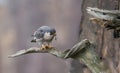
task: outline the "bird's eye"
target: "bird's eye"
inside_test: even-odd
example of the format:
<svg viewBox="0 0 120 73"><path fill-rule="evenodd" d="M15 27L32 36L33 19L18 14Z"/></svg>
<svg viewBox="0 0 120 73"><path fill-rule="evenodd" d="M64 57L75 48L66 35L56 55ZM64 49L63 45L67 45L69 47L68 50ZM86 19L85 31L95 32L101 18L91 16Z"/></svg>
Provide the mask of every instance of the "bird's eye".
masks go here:
<svg viewBox="0 0 120 73"><path fill-rule="evenodd" d="M55 31L51 32L50 31L50 35L52 35L56 33Z"/></svg>
<svg viewBox="0 0 120 73"><path fill-rule="evenodd" d="M50 32L50 35L53 35L53 32Z"/></svg>

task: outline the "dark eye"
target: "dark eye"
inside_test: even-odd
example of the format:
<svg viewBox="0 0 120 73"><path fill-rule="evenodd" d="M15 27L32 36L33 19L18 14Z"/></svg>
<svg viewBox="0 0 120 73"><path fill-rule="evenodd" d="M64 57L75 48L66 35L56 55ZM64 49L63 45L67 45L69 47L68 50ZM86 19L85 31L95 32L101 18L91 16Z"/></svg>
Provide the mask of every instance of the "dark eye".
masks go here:
<svg viewBox="0 0 120 73"><path fill-rule="evenodd" d="M56 33L56 30L54 28L50 33L50 35L52 35Z"/></svg>
<svg viewBox="0 0 120 73"><path fill-rule="evenodd" d="M50 35L53 35L53 32L50 32Z"/></svg>

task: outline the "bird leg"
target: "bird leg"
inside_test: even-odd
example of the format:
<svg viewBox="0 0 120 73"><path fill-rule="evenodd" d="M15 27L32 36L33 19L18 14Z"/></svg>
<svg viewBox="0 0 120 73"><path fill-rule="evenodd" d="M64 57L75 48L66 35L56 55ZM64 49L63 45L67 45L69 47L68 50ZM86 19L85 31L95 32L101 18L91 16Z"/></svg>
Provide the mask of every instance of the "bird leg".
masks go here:
<svg viewBox="0 0 120 73"><path fill-rule="evenodd" d="M43 43L41 46L41 50L45 50L45 45Z"/></svg>
<svg viewBox="0 0 120 73"><path fill-rule="evenodd" d="M49 49L53 47L50 45L47 46Z"/></svg>
<svg viewBox="0 0 120 73"><path fill-rule="evenodd" d="M41 46L41 50L48 50L52 48L54 48L50 45L46 44L42 44Z"/></svg>
<svg viewBox="0 0 120 73"><path fill-rule="evenodd" d="M49 49L53 47L52 46L49 42L47 45L47 49L48 47Z"/></svg>

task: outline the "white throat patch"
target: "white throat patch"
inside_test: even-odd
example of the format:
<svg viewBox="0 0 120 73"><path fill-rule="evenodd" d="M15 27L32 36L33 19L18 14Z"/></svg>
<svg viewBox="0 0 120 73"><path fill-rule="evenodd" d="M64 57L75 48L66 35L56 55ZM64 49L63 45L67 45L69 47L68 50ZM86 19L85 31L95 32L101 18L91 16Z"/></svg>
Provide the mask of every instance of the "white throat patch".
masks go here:
<svg viewBox="0 0 120 73"><path fill-rule="evenodd" d="M44 35L44 39L49 40L52 38L52 35L50 35L50 32L45 32Z"/></svg>

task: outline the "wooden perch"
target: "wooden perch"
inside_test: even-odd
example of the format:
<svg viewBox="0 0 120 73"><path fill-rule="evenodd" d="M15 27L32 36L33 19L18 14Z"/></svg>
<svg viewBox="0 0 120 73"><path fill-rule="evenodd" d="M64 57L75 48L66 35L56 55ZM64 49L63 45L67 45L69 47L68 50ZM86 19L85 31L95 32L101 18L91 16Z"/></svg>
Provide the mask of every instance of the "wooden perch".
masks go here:
<svg viewBox="0 0 120 73"><path fill-rule="evenodd" d="M113 29L114 30L113 34L115 38L119 38L120 36L120 11L118 10L107 10L95 8L89 7L87 7L87 13L93 16L95 18L90 18L90 22L91 21L96 24L98 24L102 27L109 29L107 30Z"/></svg>
<svg viewBox="0 0 120 73"><path fill-rule="evenodd" d="M61 58L66 59L70 58L80 60L90 69L92 73L111 73L107 65L102 62L99 58L99 56L95 53L94 48L95 50L95 46L91 43L90 44L89 40L85 39L78 43L70 49L68 49L62 52L57 50L57 49L53 47L44 49L35 47L27 49L28 50L23 50L19 51L14 54L9 56L11 58L12 58L23 55L33 53L49 53L57 57Z"/></svg>
<svg viewBox="0 0 120 73"><path fill-rule="evenodd" d="M70 57L75 56L73 55L79 52L79 51L87 46L88 46L89 42L86 38L84 41L83 39L83 41L79 43L74 46L73 47L72 49L68 49L62 52L57 50L56 48L52 47L51 48L47 47L46 49L43 49L43 47L37 48L39 47L34 47L27 49L21 50L12 55L8 56L10 58L18 57L19 56L32 53L49 53L55 56L67 59L68 58L72 58ZM79 49L78 50L78 48L79 48Z"/></svg>

